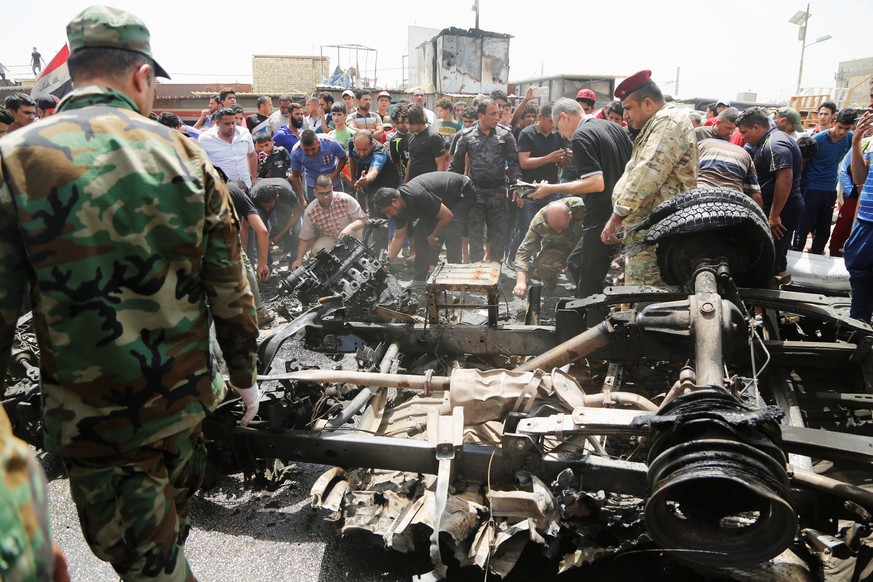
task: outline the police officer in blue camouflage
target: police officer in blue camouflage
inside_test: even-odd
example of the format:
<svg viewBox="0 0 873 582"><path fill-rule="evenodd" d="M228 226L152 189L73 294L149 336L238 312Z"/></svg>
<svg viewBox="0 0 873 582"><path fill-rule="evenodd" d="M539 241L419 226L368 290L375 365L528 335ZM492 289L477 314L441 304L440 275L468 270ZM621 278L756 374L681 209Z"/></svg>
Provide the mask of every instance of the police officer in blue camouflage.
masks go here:
<svg viewBox="0 0 873 582"><path fill-rule="evenodd" d="M506 240L507 220L506 198L507 192L506 185L507 175L510 184L514 184L521 176L516 142L510 128L498 124L499 114L497 103L490 99L484 99L478 105L478 124L461 131L449 171L465 174L466 161L469 156L469 176L477 189L476 200L467 220L470 242L470 262L482 261L484 254L483 244L486 225L491 261L503 260Z"/></svg>
<svg viewBox="0 0 873 582"><path fill-rule="evenodd" d="M201 481L206 461L200 423L227 391L209 351L209 326L212 319L232 383L246 405L244 425L257 413L256 356L257 327L253 299L242 266L237 220L227 191L202 148L183 134L147 119L155 97L155 76L168 76L152 57L147 27L136 15L104 6L90 6L68 23L69 71L76 89L61 101L56 114L0 140L0 357L0 370L6 369L25 284L30 283L36 333L39 341L45 448L63 460L86 540L97 557L109 562L123 580L195 580L184 554L190 500Z"/></svg>

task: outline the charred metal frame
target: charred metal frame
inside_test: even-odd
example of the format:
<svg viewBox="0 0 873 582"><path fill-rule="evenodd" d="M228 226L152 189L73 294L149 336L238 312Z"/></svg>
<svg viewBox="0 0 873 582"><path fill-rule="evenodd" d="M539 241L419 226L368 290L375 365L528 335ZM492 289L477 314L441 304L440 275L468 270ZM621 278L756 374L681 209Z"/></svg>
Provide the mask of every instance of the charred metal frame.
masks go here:
<svg viewBox="0 0 873 582"><path fill-rule="evenodd" d="M868 386L873 333L869 327L846 316L846 300L791 292L735 288L725 265L700 265L694 276L694 293L682 288L609 288L600 296L559 302L555 327L499 325L492 308L487 326L438 324L433 304L428 323L386 323L350 321L339 301L327 301L267 340L262 348L262 373L269 373L273 356L285 340L302 332L307 347L324 353L349 353L380 342L403 346L403 354L534 356L517 370L552 369L586 356L613 362L647 359L681 362L693 353L694 369L669 393L659 412L584 409L577 414L507 419L499 447L371 436L342 428L342 421L328 421L328 430L317 431L241 429L212 416L204 425L206 435L250 464L262 457L354 467L368 467L438 475L444 485L447 474L475 481L510 482L522 470L549 481L570 468L585 489L605 489L647 499L646 520L654 538L692 548L724 545L733 548L725 564L753 565L778 553L796 536L796 523L786 463L789 453L799 474L810 474L806 455L864 465L873 459L869 438L809 429L793 416L791 391L774 391L781 405L753 412L731 394L725 363L746 363L747 304L764 307L770 334L764 345L775 363L817 367L861 364ZM584 452L546 452L542 445L544 435L645 435L654 442L647 463L622 461ZM670 498L694 515L713 508L717 515L760 510L760 525L738 537L701 524L678 521L666 504ZM843 343L798 341L779 337L774 312L796 314L821 321ZM620 303L650 303L639 309L613 313L606 321L590 329L587 323L606 307ZM731 499L698 506L708 486L732 491ZM428 421L428 435L451 421L437 417ZM443 389L450 389L447 378L430 378ZM778 424L783 409L788 411L788 421ZM693 555L677 559L694 563L700 559ZM439 552L432 549L435 564L440 570ZM677 406L677 417L664 411ZM689 423L691 432L675 429Z"/></svg>
<svg viewBox="0 0 873 582"><path fill-rule="evenodd" d="M321 275L330 275L329 287L336 292L260 343L260 381L303 382L318 384L348 383L366 387L343 407L333 401L328 419L313 430L286 428L287 415L238 428L231 400L203 422L204 434L234 470L256 467L258 459L268 458L439 475L444 486L448 477L509 484L523 471L550 482L570 469L580 489L613 491L647 499L646 522L656 541L681 540L689 549L702 539L711 547L721 539L706 527L684 531L688 524L677 523L665 506L678 498L691 515L711 510L696 501L713 482L723 489L737 488L756 499L751 508L777 517L759 531L763 538L727 539L742 560L732 555L724 565L759 563L794 539L796 525L789 487L806 488L854 503L873 513L873 493L812 473L809 456L867 467L873 460L872 439L841 432L806 428L791 381L781 370L771 376L769 390L779 406L751 406L737 396L735 378L726 378L726 363L748 368L753 306L762 309L760 325L768 337L758 340L774 366L810 369L858 367L866 390L873 393L873 328L849 318L846 299L806 293L736 288L725 265L700 265L694 275L693 292L683 287L609 287L599 296L559 301L554 325L498 325L495 291L489 286L489 325L446 325L436 315L445 306L431 301L431 320L419 324L411 317L402 322L359 321L359 314L377 315L372 302L353 297L356 288L376 289L369 262L359 269L363 254L354 241L339 247L352 278L343 279L331 270L330 255L291 275L286 285L319 288ZM535 356L513 370L522 373L551 369L587 357L611 362L602 397L609 402L622 363L640 361L692 362L658 408L646 399L648 410L579 407L571 414L531 417L512 414L505 421L500 446L465 445L456 428L463 425L457 407L450 416L430 415L427 440L376 436L347 428L346 422L366 405L378 387L393 386L430 392L451 390L449 377L390 375L388 370L401 352L406 356L421 355L503 357L507 366L519 356ZM380 374L318 370L279 374L270 371L282 344L296 336L314 351L333 354L354 353L371 345ZM645 437L650 441L648 462L628 462L580 450L546 450L544 438L565 435ZM817 322L815 341L780 335L779 314L797 315ZM811 396L850 407L870 407L870 394L822 393ZM615 312L597 325L591 325L608 307L622 303L642 304L641 308ZM828 535L805 528L802 537L816 543ZM20 363L31 381L36 370L26 357ZM730 513L738 504L718 501L723 513ZM700 478L694 495L689 495L689 482ZM271 413L269 395L261 408Z"/></svg>

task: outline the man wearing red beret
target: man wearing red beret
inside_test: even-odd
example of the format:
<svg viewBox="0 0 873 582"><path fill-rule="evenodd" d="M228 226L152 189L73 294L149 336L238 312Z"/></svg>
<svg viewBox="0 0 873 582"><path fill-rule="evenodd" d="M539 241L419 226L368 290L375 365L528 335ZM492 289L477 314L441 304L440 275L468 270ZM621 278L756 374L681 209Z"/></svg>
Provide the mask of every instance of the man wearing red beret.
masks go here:
<svg viewBox="0 0 873 582"><path fill-rule="evenodd" d="M651 79L651 71L643 70L629 77L616 88L615 96L621 99L625 117L631 127L640 131L634 142L633 152L622 176L613 189L613 212L602 232L601 239L605 245L617 244L620 230L638 222L650 213L653 208L663 201L696 187L698 167L698 151L693 127L686 113L666 103L660 90ZM625 257L625 285L663 285L654 246ZM646 233L640 232L628 232L624 239L626 249L639 242Z"/></svg>

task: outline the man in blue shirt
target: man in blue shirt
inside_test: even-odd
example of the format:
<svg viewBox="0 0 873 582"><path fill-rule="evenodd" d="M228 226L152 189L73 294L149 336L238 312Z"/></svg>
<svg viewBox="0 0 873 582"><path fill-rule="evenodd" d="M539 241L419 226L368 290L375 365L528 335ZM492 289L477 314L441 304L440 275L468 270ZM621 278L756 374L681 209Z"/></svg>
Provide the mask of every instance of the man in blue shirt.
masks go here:
<svg viewBox="0 0 873 582"><path fill-rule="evenodd" d="M833 210L837 197L838 166L843 158L850 149L853 135L851 130L856 118L854 110L845 110L840 112L832 128L813 135L812 139L818 143L818 150L809 161L806 168L803 193L805 208L795 235L793 249L797 251L803 251L806 245L808 232L814 232L811 248L811 254L824 254L824 249L830 234Z"/></svg>
<svg viewBox="0 0 873 582"><path fill-rule="evenodd" d="M849 272L852 292L850 314L854 318L869 323L873 314L873 163L873 147L867 145L866 152L861 143L864 136L873 130L873 112L867 111L859 121L855 130L852 141L851 173L854 183L861 187L856 224L844 248L845 265ZM869 107L873 108L873 86L871 86Z"/></svg>
<svg viewBox="0 0 873 582"><path fill-rule="evenodd" d="M397 188L400 184L400 178L395 165L390 163L388 152L382 144L375 140L374 134L365 129L357 132L349 149L349 164L355 190L361 194L359 201L365 211L369 211L373 194L380 188Z"/></svg>
<svg viewBox="0 0 873 582"><path fill-rule="evenodd" d="M860 192L860 188L855 184L850 171L851 160L853 153L853 147L849 151L841 162L839 168L839 183L843 193L842 200L837 219L832 230L829 244L830 256L835 257L843 257L844 246L850 235L854 222ZM862 148L866 149L871 141L871 136L863 137L861 142Z"/></svg>
<svg viewBox="0 0 873 582"><path fill-rule="evenodd" d="M798 225L804 207L804 203L800 188L802 162L801 153L796 141L784 132L770 126L766 112L761 107L752 107L742 112L737 119L737 126L743 137L755 150L753 159L758 176L764 206L763 210L768 220L775 247L774 284L780 285L790 281L787 270L787 253L792 233Z"/></svg>
<svg viewBox="0 0 873 582"><path fill-rule="evenodd" d="M303 120L304 116L302 106L297 103L292 103L287 107L288 124L283 124L277 132L273 136L273 141L276 146L283 147L290 152L299 140L300 133L303 126Z"/></svg>
<svg viewBox="0 0 873 582"><path fill-rule="evenodd" d="M300 141L294 148L291 154L291 181L304 209L315 197L314 187L316 178L320 175L328 175L332 181L334 190L342 191L340 174L347 161L347 154L340 144L335 140L324 134L317 135L311 130L307 130L301 133ZM305 190L301 179L301 173L305 169Z"/></svg>

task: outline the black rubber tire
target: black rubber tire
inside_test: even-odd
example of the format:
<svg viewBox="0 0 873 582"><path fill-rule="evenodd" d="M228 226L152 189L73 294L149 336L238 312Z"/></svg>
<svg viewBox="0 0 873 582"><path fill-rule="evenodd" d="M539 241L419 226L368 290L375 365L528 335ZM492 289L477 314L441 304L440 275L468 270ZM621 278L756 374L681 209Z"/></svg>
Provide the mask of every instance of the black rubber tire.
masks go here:
<svg viewBox="0 0 873 582"><path fill-rule="evenodd" d="M683 194L671 198L656 206L649 215L634 227L641 229L647 228L673 213L697 204L708 202L732 202L749 209L766 223L767 218L755 201L745 194L737 191L725 188L708 188L702 187L693 189Z"/></svg>
<svg viewBox="0 0 873 582"><path fill-rule="evenodd" d="M753 214L749 209L731 202L718 201L720 202L702 202L679 210L665 217L649 228L645 236L647 242L656 243L664 237L723 228L748 223L753 224L761 228L764 234L769 234L769 228L766 222Z"/></svg>
<svg viewBox="0 0 873 582"><path fill-rule="evenodd" d="M658 244L658 262L662 278L669 285L690 285L694 272L702 265L727 264L737 285L748 287L763 287L769 283L775 256L774 246L768 223L763 213L755 202L742 193L723 189L695 189L685 194L672 198L658 206L646 220L650 226L644 237L644 244ZM655 215L659 220L650 220Z"/></svg>

